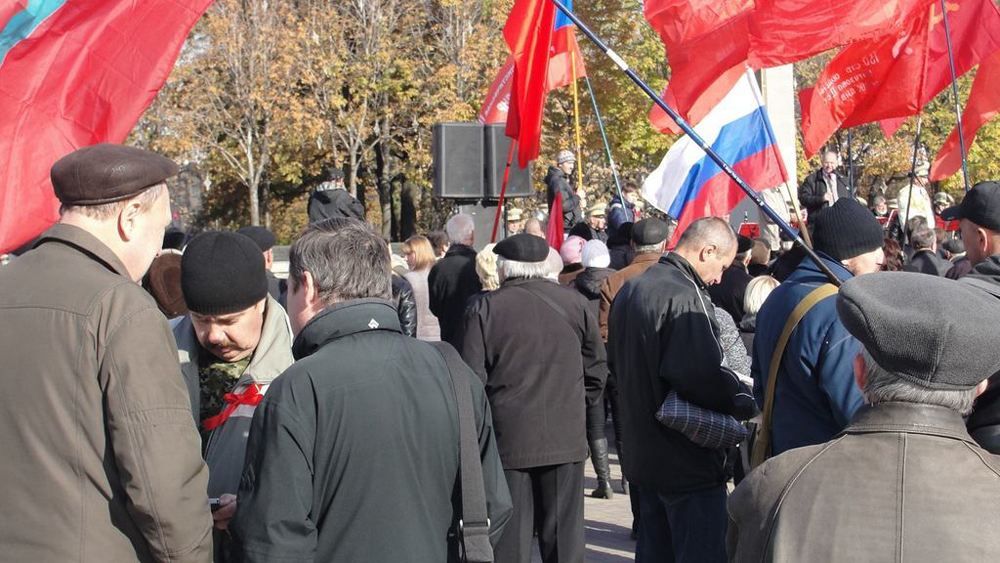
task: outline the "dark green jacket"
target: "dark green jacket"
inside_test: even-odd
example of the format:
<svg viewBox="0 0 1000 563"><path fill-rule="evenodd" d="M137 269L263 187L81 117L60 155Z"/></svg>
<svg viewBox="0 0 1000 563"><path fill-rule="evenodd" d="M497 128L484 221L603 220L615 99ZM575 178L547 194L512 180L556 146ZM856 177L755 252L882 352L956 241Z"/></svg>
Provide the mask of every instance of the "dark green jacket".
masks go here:
<svg viewBox="0 0 1000 563"><path fill-rule="evenodd" d="M272 383L252 422L237 513L231 527L244 561L321 561L354 562L399 561L437 563L455 559L449 538L458 519L458 418L450 377L444 359L431 345L402 335L396 311L387 301L359 300L332 306L308 323L294 341L293 352L298 361ZM471 370L464 370L471 383L477 419L492 538L495 542L510 515L511 502L497 451L484 389Z"/></svg>

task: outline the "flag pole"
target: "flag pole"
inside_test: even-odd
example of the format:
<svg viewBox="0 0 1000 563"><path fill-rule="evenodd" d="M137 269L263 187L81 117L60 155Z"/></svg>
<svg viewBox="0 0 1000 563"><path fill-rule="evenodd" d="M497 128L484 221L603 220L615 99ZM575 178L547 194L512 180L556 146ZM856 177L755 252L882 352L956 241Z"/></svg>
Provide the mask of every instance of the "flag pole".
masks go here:
<svg viewBox="0 0 1000 563"><path fill-rule="evenodd" d="M578 163L576 168L577 174L577 189L584 189L583 184L582 170L583 166L579 111L578 91L576 65L575 66L576 57L571 54L570 58L570 62L572 83L571 87L574 107L574 123L576 146L577 161Z"/></svg>
<svg viewBox="0 0 1000 563"><path fill-rule="evenodd" d="M848 180L849 192L853 197L857 197L857 193L855 185L853 154L853 129L849 128L847 132L847 146L848 168Z"/></svg>
<svg viewBox="0 0 1000 563"><path fill-rule="evenodd" d="M672 108L662 100L658 94L615 52L611 49L570 10L559 0L552 0L555 6L565 15L606 55L614 62L616 66L673 120L695 144L699 146L713 162L715 162L774 223L800 246L834 285L839 286L843 283L804 241L801 236L757 194L709 144Z"/></svg>
<svg viewBox="0 0 1000 563"><path fill-rule="evenodd" d="M964 188L967 193L970 189L969 178L967 166L967 149L965 143L962 119L962 114L958 89L956 68L954 58L952 41L950 31L949 19L946 0L941 0L942 15L946 39L952 82L952 92L956 117L963 175Z"/></svg>
<svg viewBox="0 0 1000 563"><path fill-rule="evenodd" d="M623 196L621 184L616 165L613 158L603 121L589 77L585 76L585 82L587 86L592 104L603 142L615 184L616 191L617 195L623 206L625 206L625 201Z"/></svg>
<svg viewBox="0 0 1000 563"><path fill-rule="evenodd" d="M499 201L494 221L491 237L491 243L496 242L496 238L501 214L505 201L505 194L508 182L510 169L515 152L516 143L512 138L509 148L502 183L501 191L499 197Z"/></svg>
<svg viewBox="0 0 1000 563"><path fill-rule="evenodd" d="M920 140L922 127L922 113L918 117L915 136L914 140L910 174L909 175L909 188L908 192L907 203L902 229L904 244L909 244L909 239L908 226L913 195L913 188L915 177L915 171L918 154Z"/></svg>

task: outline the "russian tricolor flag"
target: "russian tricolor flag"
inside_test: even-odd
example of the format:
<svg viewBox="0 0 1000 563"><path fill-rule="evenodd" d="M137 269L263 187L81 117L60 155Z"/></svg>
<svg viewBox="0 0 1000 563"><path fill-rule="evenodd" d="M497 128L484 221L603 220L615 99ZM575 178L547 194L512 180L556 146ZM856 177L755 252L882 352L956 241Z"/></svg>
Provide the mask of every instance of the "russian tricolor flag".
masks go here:
<svg viewBox="0 0 1000 563"><path fill-rule="evenodd" d="M745 75L694 129L756 192L776 187L788 180L777 146L775 138L754 74L748 68ZM721 216L730 213L745 196L742 190L690 138L685 136L673 144L659 166L646 178L642 190L643 197L652 205L678 221L671 247L690 223L705 216Z"/></svg>
<svg viewBox="0 0 1000 563"><path fill-rule="evenodd" d="M212 0L0 0L0 252L10 251L33 239L58 218L58 204L49 181L49 170L54 161L77 148L101 142L122 142L163 85L189 32Z"/></svg>

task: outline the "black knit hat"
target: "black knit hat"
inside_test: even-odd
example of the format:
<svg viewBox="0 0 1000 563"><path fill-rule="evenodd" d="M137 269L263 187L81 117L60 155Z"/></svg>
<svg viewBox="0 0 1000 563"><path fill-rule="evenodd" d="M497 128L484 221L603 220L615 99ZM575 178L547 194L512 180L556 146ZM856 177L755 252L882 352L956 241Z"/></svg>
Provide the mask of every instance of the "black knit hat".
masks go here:
<svg viewBox="0 0 1000 563"><path fill-rule="evenodd" d="M812 237L815 250L823 252L835 260L843 260L856 257L882 247L884 239L883 229L870 211L853 199L841 198L831 207L822 210L813 217L813 232Z"/></svg>
<svg viewBox="0 0 1000 563"><path fill-rule="evenodd" d="M840 289L837 299L837 310L841 321L848 332L858 339L880 367L916 385L933 390L955 390L972 388L1000 370L1000 349L994 321L1000 316L1000 300L971 284L919 273L897 272L883 272L857 276L846 281Z"/></svg>
<svg viewBox="0 0 1000 563"><path fill-rule="evenodd" d="M247 236L231 232L208 232L197 236L189 243L184 252L181 264L181 285L185 301L190 311L207 315L224 315L246 310L267 296L268 288L263 255L255 242Z"/></svg>

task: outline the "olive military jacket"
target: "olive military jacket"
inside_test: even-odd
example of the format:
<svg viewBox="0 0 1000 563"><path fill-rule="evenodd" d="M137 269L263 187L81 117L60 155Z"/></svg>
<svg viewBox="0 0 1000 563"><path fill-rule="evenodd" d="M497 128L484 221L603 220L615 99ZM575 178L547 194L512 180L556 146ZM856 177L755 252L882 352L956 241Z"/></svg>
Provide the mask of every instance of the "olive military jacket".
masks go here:
<svg viewBox="0 0 1000 563"><path fill-rule="evenodd" d="M206 492L208 471L200 456L200 439L192 419L188 394L178 366L176 348L167 323L152 298L130 279L124 266L111 250L82 228L58 224L42 235L34 249L0 269L0 357L4 358L0 404L0 443L7 458L0 465L0 495L4 500L5 516L0 522L1 559L12 561L209 561L212 552L211 519Z"/></svg>

